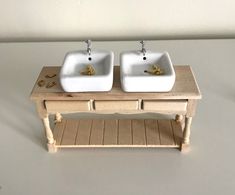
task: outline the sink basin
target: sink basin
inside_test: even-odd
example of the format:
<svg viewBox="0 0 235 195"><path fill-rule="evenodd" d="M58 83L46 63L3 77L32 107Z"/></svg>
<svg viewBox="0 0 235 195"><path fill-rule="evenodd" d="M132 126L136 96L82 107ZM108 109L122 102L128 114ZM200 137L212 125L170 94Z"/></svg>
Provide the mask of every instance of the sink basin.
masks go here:
<svg viewBox="0 0 235 195"><path fill-rule="evenodd" d="M147 51L144 59L143 53L139 51L129 51L121 53L120 58L120 74L122 89L127 92L167 92L171 90L174 84L175 80L175 72L170 58L168 52L160 53ZM163 71L163 75L153 75L145 72L145 70L151 70L152 65L156 65Z"/></svg>
<svg viewBox="0 0 235 195"><path fill-rule="evenodd" d="M65 57L64 62L61 69L60 76L60 80L62 88L67 92L91 92L107 91L111 90L113 83L113 62L114 56L113 52L109 51L92 51L90 57L86 51L76 51L74 52L69 52ZM95 71L95 75L83 75L80 73L86 69L87 65L92 65Z"/></svg>

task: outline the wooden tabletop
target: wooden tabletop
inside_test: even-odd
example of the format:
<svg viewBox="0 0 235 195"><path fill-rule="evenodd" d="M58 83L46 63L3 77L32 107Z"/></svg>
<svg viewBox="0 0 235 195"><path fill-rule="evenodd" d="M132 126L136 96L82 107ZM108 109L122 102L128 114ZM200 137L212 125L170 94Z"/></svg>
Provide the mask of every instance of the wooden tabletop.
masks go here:
<svg viewBox="0 0 235 195"><path fill-rule="evenodd" d="M43 67L43 68L32 90L30 98L33 100L88 100L92 99L99 100L121 100L146 99L150 100L155 99L161 100L159 99L201 99L201 94L191 68L190 66L174 66L176 74L176 80L173 89L169 92L163 92L165 93L160 92L156 93L157 92L148 92L150 93L142 92L124 92L121 87L120 78L120 73L119 66L114 66L114 81L112 90L108 92L86 92L72 93L64 92L60 85L59 78L60 67L52 66L50 67ZM37 83L41 80L44 80L46 84L55 81L56 85L50 88L46 88L46 85L39 87ZM48 74L56 74L56 76L52 78L48 78L44 77Z"/></svg>

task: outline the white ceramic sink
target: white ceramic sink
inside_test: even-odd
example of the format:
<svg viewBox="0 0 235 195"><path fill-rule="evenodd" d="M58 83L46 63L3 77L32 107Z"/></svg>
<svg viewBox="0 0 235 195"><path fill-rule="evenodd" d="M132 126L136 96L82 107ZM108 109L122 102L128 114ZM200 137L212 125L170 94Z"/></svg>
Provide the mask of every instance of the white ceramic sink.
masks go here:
<svg viewBox="0 0 235 195"><path fill-rule="evenodd" d="M159 53L155 52L147 51L144 58L142 51L128 51L121 53L120 58L120 74L122 89L127 92L169 92L172 88L174 84L175 80L175 74L173 66L170 58L167 52L163 53ZM154 75L144 72L149 69L156 64L165 72L161 75Z"/></svg>
<svg viewBox="0 0 235 195"><path fill-rule="evenodd" d="M103 91L107 91L111 90L113 83L113 60L114 56L113 52L109 51L91 51L90 57L85 49L84 51L77 51L68 53L65 57L64 62L61 69L60 76L60 80L62 88L67 92L88 92L97 91L95 92ZM95 75L90 76L88 75L82 75L81 72L86 69L87 65L91 64L95 70Z"/></svg>

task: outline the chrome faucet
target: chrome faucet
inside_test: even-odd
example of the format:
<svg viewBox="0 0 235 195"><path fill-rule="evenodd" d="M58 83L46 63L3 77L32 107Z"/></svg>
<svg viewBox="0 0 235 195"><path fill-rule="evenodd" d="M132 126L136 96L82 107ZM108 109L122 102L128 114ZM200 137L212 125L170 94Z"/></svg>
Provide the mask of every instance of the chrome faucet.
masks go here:
<svg viewBox="0 0 235 195"><path fill-rule="evenodd" d="M91 53L91 40L86 40L85 42L87 45L87 52L90 57Z"/></svg>
<svg viewBox="0 0 235 195"><path fill-rule="evenodd" d="M141 40L140 42L142 46L141 53L142 51L143 55L144 57L146 53L145 44L144 40Z"/></svg>

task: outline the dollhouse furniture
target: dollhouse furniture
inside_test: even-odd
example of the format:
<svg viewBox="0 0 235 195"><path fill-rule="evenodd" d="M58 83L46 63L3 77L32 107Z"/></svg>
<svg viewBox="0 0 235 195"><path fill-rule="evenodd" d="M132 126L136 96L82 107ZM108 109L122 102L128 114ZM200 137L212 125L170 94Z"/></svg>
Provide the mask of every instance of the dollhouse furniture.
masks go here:
<svg viewBox="0 0 235 195"><path fill-rule="evenodd" d="M189 146L190 140L190 129L193 116L195 115L197 100L201 99L201 95L196 81L190 66L174 66L176 76L176 80L173 88L170 92L158 93L133 92L129 93L125 92L121 89L119 66L114 66L114 83L111 91L107 92L92 92L72 93L64 92L60 86L59 77L60 67L43 67L43 68L34 86L30 97L36 104L38 113L44 125L47 142L48 152L56 152L58 148L94 147L161 147L178 148L183 151ZM157 113L168 115L174 115L175 119L93 119L89 118L83 119L73 119L62 117L62 114L75 113L79 112L111 114L118 113L124 114ZM49 120L49 115L55 115L55 124L53 129ZM38 84L43 80L45 85Z"/></svg>

